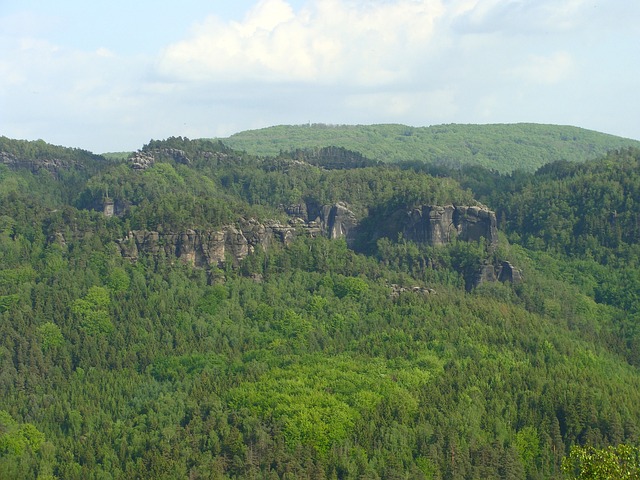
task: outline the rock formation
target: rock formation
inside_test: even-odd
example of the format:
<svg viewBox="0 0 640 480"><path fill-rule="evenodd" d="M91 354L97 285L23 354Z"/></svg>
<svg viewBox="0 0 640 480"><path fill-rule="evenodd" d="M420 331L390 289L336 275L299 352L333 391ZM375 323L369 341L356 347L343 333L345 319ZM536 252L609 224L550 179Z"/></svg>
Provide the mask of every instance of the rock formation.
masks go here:
<svg viewBox="0 0 640 480"><path fill-rule="evenodd" d="M473 285L474 287L487 282L494 282L498 280L496 273L496 269L494 265L490 264L482 265L477 273L474 284Z"/></svg>
<svg viewBox="0 0 640 480"><path fill-rule="evenodd" d="M155 163L155 159L153 155L147 152L142 151L138 151L133 154L129 159L131 167L135 170L143 170L148 168Z"/></svg>
<svg viewBox="0 0 640 480"><path fill-rule="evenodd" d="M176 257L194 266L200 267L223 266L225 259L225 253L234 252L238 261L245 257L248 252L246 241L238 242L237 237L232 230L226 231L225 230L206 232L191 230L179 233L170 233L166 234L153 231L139 231L130 231L126 237L118 241L122 255L126 258L136 261L141 254L158 255L162 253L167 256Z"/></svg>
<svg viewBox="0 0 640 480"><path fill-rule="evenodd" d="M282 207L287 214L292 217L297 218L303 219L304 221L308 221L308 211L306 203L302 202L301 203L293 204Z"/></svg>
<svg viewBox="0 0 640 480"><path fill-rule="evenodd" d="M275 244L287 245L297 236L317 237L322 236L331 239L345 238L348 245L352 247L358 233L359 223L354 213L342 202L333 205L315 206L302 203L282 207L291 217L287 225L274 221L261 222L254 219L240 219L236 224L224 226L214 230L187 230L183 232L164 233L142 230L132 231L117 242L124 257L135 260L142 254L163 255L177 258L194 266L207 268L221 267L230 262L235 266L259 247L266 251ZM450 206L424 206L413 210L403 217L402 233L406 239L435 246L445 245L456 238L466 241L478 241L484 238L489 248L498 244L495 214L483 207ZM468 289L488 281L507 281L516 283L522 280L521 273L508 262L503 262L498 266L485 264L474 279L470 279ZM112 214L113 205L105 202L104 211L106 215Z"/></svg>
<svg viewBox="0 0 640 480"><path fill-rule="evenodd" d="M106 217L110 217L114 216L115 212L115 202L111 199L106 198L103 202L103 213Z"/></svg>
<svg viewBox="0 0 640 480"><path fill-rule="evenodd" d="M513 266L509 261L503 261L497 266L490 264L486 264L481 267L477 274L473 287L477 287L483 283L499 281L502 282L508 282L516 284L521 283L523 279L521 271Z"/></svg>
<svg viewBox="0 0 640 480"><path fill-rule="evenodd" d="M148 168L156 162L160 158L171 158L176 162L182 164L189 165L191 162L183 150L171 148L162 148L164 149L142 150L138 151L131 155L129 159L131 167L135 170L143 170Z"/></svg>
<svg viewBox="0 0 640 480"><path fill-rule="evenodd" d="M202 267L221 267L229 261L236 265L259 246L266 251L275 243L287 245L298 235L313 237L323 236L333 239L345 237L349 242L353 237L357 224L356 216L343 204L323 207L320 217L313 221L305 221L299 217L291 219L287 225L274 221L260 222L254 219L242 219L235 225L228 225L212 231L191 230L175 233L161 233L153 231L139 230L129 232L126 237L117 241L123 256L133 260L143 253L154 255L162 254L178 258L195 266Z"/></svg>
<svg viewBox="0 0 640 480"><path fill-rule="evenodd" d="M419 243L425 243L435 246L448 245L455 237L465 241L478 241L483 237L489 246L495 247L498 241L497 230L497 225L495 213L483 207L473 206L433 206L429 205L416 208L409 212L402 231L403 238Z"/></svg>
<svg viewBox="0 0 640 480"><path fill-rule="evenodd" d="M434 295L437 293L434 289L426 287L417 286L407 287L401 286L397 284L391 284L390 287L391 292L390 294L390 298L395 299L399 298L401 294L407 293L411 293L425 295Z"/></svg>
<svg viewBox="0 0 640 480"><path fill-rule="evenodd" d="M503 261L497 273L498 280L502 282L520 283L523 280L521 271L515 268L511 263L507 261Z"/></svg>
<svg viewBox="0 0 640 480"><path fill-rule="evenodd" d="M348 245L352 246L357 233L358 221L354 213L343 203L340 202L334 205L329 205L322 207L319 220L322 232L331 239L345 238Z"/></svg>
<svg viewBox="0 0 640 480"><path fill-rule="evenodd" d="M24 168L36 173L41 170L47 170L55 174L59 170L69 168L75 164L73 162L64 160L57 158L50 158L28 159L18 157L11 153L0 151L0 163L8 166L13 169Z"/></svg>

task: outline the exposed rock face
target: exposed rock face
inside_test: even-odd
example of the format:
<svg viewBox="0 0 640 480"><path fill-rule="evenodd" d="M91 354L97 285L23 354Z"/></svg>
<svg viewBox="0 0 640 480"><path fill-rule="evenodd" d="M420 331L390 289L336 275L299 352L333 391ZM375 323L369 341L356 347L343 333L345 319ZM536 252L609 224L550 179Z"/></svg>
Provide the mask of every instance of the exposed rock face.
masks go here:
<svg viewBox="0 0 640 480"><path fill-rule="evenodd" d="M390 285L391 292L390 297L394 299L399 298L401 294L406 293L411 293L425 295L435 295L437 292L433 289L425 287L418 286L406 287L395 284Z"/></svg>
<svg viewBox="0 0 640 480"><path fill-rule="evenodd" d="M320 214L320 224L322 232L330 239L346 238L347 244L351 246L355 240L358 224L358 220L352 211L348 209L344 203L340 202L334 205L329 205L322 207Z"/></svg>
<svg viewBox="0 0 640 480"><path fill-rule="evenodd" d="M155 159L152 154L142 151L138 151L133 154L129 159L131 166L134 170L143 170L149 167L155 163Z"/></svg>
<svg viewBox="0 0 640 480"><path fill-rule="evenodd" d="M234 264L245 258L250 252L250 245L242 231L233 226L228 226L216 231L203 231L189 230L179 233L162 233L151 231L131 231L125 238L118 241L122 255L135 261L141 253L156 255L163 253L168 256L176 257L185 262L198 267L221 267L230 259Z"/></svg>
<svg viewBox="0 0 640 480"><path fill-rule="evenodd" d="M352 237L357 221L353 213L343 205L325 206L318 221L306 222L299 218L294 218L286 225L274 221L260 222L254 219L241 219L238 224L225 226L215 231L188 230L180 233L163 233L141 230L129 232L127 236L117 242L124 257L134 260L142 253L157 255L163 253L168 256L173 256L197 267L220 267L229 261L237 264L258 247L267 250L275 243L287 245L298 235L314 237L323 236L330 238Z"/></svg>
<svg viewBox="0 0 640 480"><path fill-rule="evenodd" d="M165 148L161 149L157 149L146 151L136 151L129 159L132 168L136 170L143 170L148 168L156 162L158 158L167 157L172 158L175 162L187 165L191 163L185 152L182 150L171 148Z"/></svg>
<svg viewBox="0 0 640 480"><path fill-rule="evenodd" d="M180 259L197 267L222 267L229 261L236 265L259 247L267 251L274 243L287 245L298 235L313 237L323 236L330 239L345 238L348 245L353 246L358 231L359 223L354 213L343 202L314 208L295 204L284 209L293 216L286 225L274 221L260 222L254 219L241 219L236 225L228 225L214 231L188 230L176 233L162 233L151 231L132 231L124 238L118 241L123 256L135 260L142 253L154 255L162 254ZM446 244L457 238L467 241L477 241L484 238L489 246L497 245L497 234L495 214L489 210L478 207L451 206L423 206L408 213L402 233L406 239L436 246ZM521 273L506 261L498 267L489 264L483 266L475 281L471 280L471 286L487 281L508 281L516 283L521 281ZM314 221L306 218L310 212L318 213ZM112 206L105 204L105 215Z"/></svg>
<svg viewBox="0 0 640 480"><path fill-rule="evenodd" d="M515 268L511 263L507 261L503 261L498 272L498 280L502 282L521 283L523 279L522 274L520 270Z"/></svg>
<svg viewBox="0 0 640 480"><path fill-rule="evenodd" d="M503 282L508 282L516 284L521 283L523 279L521 271L513 266L509 261L502 261L498 267L491 264L483 265L478 272L475 282L473 286L476 287L486 282L493 282L498 281Z"/></svg>
<svg viewBox="0 0 640 480"><path fill-rule="evenodd" d="M106 217L110 217L114 216L115 212L115 204L113 200L109 199L105 199L103 205L103 213Z"/></svg>
<svg viewBox="0 0 640 480"><path fill-rule="evenodd" d="M307 205L304 203L300 203L298 204L294 204L284 207L284 211L290 216L303 219L304 221L308 221L308 214Z"/></svg>
<svg viewBox="0 0 640 480"><path fill-rule="evenodd" d="M161 155L168 156L172 158L175 162L186 165L190 165L191 161L183 150L171 148L165 148L154 151Z"/></svg>
<svg viewBox="0 0 640 480"><path fill-rule="evenodd" d="M345 203L341 202L331 205L318 206L314 204L308 205L303 202L282 207L284 211L294 219L294 223L305 226L313 236L322 235L331 239L346 238L348 244L352 245L355 239L358 229L359 222L356 216L348 207Z"/></svg>
<svg viewBox="0 0 640 480"><path fill-rule="evenodd" d="M61 169L71 167L74 163L55 158L26 159L18 157L8 152L0 151L0 163L4 164L11 168L25 168L34 173L44 169L54 173Z"/></svg>
<svg viewBox="0 0 640 480"><path fill-rule="evenodd" d="M486 240L488 245L493 246L497 245L498 239L495 213L485 208L474 206L449 206L424 206L414 209L409 213L402 232L404 239L436 246L446 245L456 237L466 241L479 241L482 237Z"/></svg>
<svg viewBox="0 0 640 480"><path fill-rule="evenodd" d="M127 236L117 242L124 257L134 260L142 253L157 255L163 253L168 256L173 256L197 267L222 267L228 261L236 264L253 252L259 246L266 250L274 243L289 244L297 234L302 234L314 236L319 233L319 229L311 227L298 228L291 225L285 225L275 222L261 223L253 219L247 220L242 219L238 225L229 225L214 231L187 230L179 233L163 233L141 230L129 232Z"/></svg>
<svg viewBox="0 0 640 480"><path fill-rule="evenodd" d="M481 267L477 274L474 287L483 283L488 282L494 282L498 280L495 267L491 264L486 264Z"/></svg>

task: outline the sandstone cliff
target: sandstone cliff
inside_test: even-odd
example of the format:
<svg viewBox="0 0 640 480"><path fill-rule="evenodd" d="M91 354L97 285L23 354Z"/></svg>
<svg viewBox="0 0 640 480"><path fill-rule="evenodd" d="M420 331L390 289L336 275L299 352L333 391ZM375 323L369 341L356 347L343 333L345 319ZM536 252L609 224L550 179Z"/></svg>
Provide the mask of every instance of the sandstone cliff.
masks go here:
<svg viewBox="0 0 640 480"><path fill-rule="evenodd" d="M168 256L177 258L197 267L223 267L228 261L237 264L254 251L258 245L267 250L274 241L287 245L293 238L296 233L295 227L274 222L260 223L254 220L243 220L237 225L229 225L213 231L188 230L177 233L161 233L153 231L139 230L129 232L126 237L117 241L123 256L133 260L137 259L140 254L148 254L157 255L161 253ZM313 230L309 229L308 234L313 234Z"/></svg>
<svg viewBox="0 0 640 480"><path fill-rule="evenodd" d="M169 158L180 164L189 165L191 161L183 150L171 148L161 148L163 149L140 150L132 154L129 158L130 167L136 170L145 170L155 163L160 159Z"/></svg>
<svg viewBox="0 0 640 480"><path fill-rule="evenodd" d="M486 264L481 267L476 276L473 287L476 287L483 283L501 281L499 282L521 283L523 279L521 271L513 266L509 261L503 261L498 265Z"/></svg>
<svg viewBox="0 0 640 480"><path fill-rule="evenodd" d="M165 233L141 230L129 232L125 238L117 240L123 257L135 259L142 253L156 255L162 253L168 256L176 257L198 267L221 267L230 261L236 265L258 247L267 250L275 243L286 245L299 235L314 237L323 236L330 239L344 238L349 246L353 246L359 232L359 223L355 215L346 204L340 202L333 205L326 205L315 209L317 214L313 220L309 220L307 205L293 205L284 209L293 216L287 224L271 221L262 222L252 219L241 219L236 225L228 225L212 231L188 230L183 232ZM489 246L497 245L497 234L495 214L483 207L450 206L424 206L408 212L403 220L403 234L405 239L437 246L445 245L457 238L467 241L477 241L484 238Z"/></svg>
<svg viewBox="0 0 640 480"><path fill-rule="evenodd" d="M241 219L236 225L228 225L212 231L191 229L183 232L169 233L161 233L154 231L140 230L128 232L127 236L117 241L123 256L135 260L142 253L155 255L162 254L180 259L198 267L223 267L228 261L236 265L259 246L266 251L275 243L286 245L298 235L313 237L324 236L331 239L345 238L349 244L355 237L358 223L354 214L342 203L337 204L324 206L320 209L318 217L310 221L299 216L294 217L286 224L273 221L260 222L254 219ZM299 206L292 209L299 214L306 213L306 209ZM109 215L112 211L105 210L105 214Z"/></svg>
<svg viewBox="0 0 640 480"><path fill-rule="evenodd" d="M430 205L416 208L406 214L402 222L402 230L403 238L419 243L425 243L435 246L440 246L448 244L456 238L466 241L478 241L483 238L489 246L495 247L498 241L496 217L494 212L482 207L474 206L436 206Z"/></svg>
<svg viewBox="0 0 640 480"><path fill-rule="evenodd" d="M358 221L354 213L343 203L340 202L334 205L329 205L322 207L319 219L322 231L324 235L331 239L345 238L348 245L352 246L356 238L358 231Z"/></svg>
<svg viewBox="0 0 640 480"><path fill-rule="evenodd" d="M34 173L36 173L41 170L47 170L55 174L59 170L69 168L75 164L71 161L53 157L36 159L19 157L11 153L0 151L0 163L8 166L13 169L18 169L22 168L27 169Z"/></svg>

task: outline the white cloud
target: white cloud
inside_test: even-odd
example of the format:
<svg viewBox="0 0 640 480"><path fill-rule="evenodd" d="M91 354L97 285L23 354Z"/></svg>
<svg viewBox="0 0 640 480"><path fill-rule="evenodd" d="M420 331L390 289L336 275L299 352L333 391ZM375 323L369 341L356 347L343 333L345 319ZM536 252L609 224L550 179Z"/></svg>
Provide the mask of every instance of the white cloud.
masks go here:
<svg viewBox="0 0 640 480"><path fill-rule="evenodd" d="M423 92L409 92L397 91L378 93L369 93L355 94L348 96L345 102L345 106L347 110L375 112L379 115L387 118L391 121L401 121L408 118L415 119L420 119L427 116L437 122L444 121L457 113L459 109L457 102L457 94L454 88L445 87Z"/></svg>
<svg viewBox="0 0 640 480"><path fill-rule="evenodd" d="M234 80L248 81L255 80L278 82L296 81L325 83L342 82L352 85L381 85L404 79L411 75L411 64L428 52L436 20L445 12L441 0L401 0L394 2L347 2L339 0L318 0L297 12L284 0L261 0L246 16L243 21L226 24L212 16L195 29L191 37L168 47L159 62L158 69L163 75L176 80L216 82Z"/></svg>
<svg viewBox="0 0 640 480"><path fill-rule="evenodd" d="M155 46L155 56L142 57L97 33L90 43L65 28L67 17L51 18L25 15L0 18L0 133L13 137L36 138L97 151L134 149L150 139L173 135L200 136L226 135L235 131L283 123L380 123L393 122L413 124L526 121L584 124L597 129L595 122L609 121L603 130L638 137L634 113L638 108L635 92L639 77L638 68L630 59L637 57L639 41L636 19L640 6L629 7L627 0L500 0L305 0L261 0L236 21L204 16L179 40ZM162 41L156 24L137 19L134 38L153 34ZM584 98L599 99L599 103L584 102ZM174 30L170 38L181 38ZM73 36L75 44L64 42Z"/></svg>
<svg viewBox="0 0 640 480"><path fill-rule="evenodd" d="M542 84L551 85L556 84L568 78L574 69L574 62L570 54L566 52L556 52L547 56L530 55L526 63L511 70L509 73L526 81Z"/></svg>
<svg viewBox="0 0 640 480"><path fill-rule="evenodd" d="M100 57L109 58L114 58L116 55L110 50L104 47L101 47L95 51L96 55Z"/></svg>
<svg viewBox="0 0 640 480"><path fill-rule="evenodd" d="M568 31L580 24L588 8L594 4L593 0L538 0L534 1L522 0L459 0L451 10L454 15L454 27L459 31L465 33L491 33L500 32L514 34L528 34L545 33L560 31Z"/></svg>

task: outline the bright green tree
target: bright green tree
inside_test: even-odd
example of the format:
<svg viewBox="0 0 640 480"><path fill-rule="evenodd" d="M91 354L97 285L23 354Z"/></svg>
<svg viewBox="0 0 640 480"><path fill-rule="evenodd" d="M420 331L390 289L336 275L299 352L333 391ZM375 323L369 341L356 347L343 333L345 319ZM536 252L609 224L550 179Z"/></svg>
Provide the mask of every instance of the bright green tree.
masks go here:
<svg viewBox="0 0 640 480"><path fill-rule="evenodd" d="M38 333L40 337L42 343L42 347L44 351L46 351L53 347L61 346L64 342L64 338L58 325L52 322L46 322L38 327Z"/></svg>
<svg viewBox="0 0 640 480"><path fill-rule="evenodd" d="M601 449L597 449L593 447L582 447L576 446L572 447L570 455L562 460L562 468L569 478L583 480L631 480L640 478L640 447L621 444L615 447L611 446Z"/></svg>

